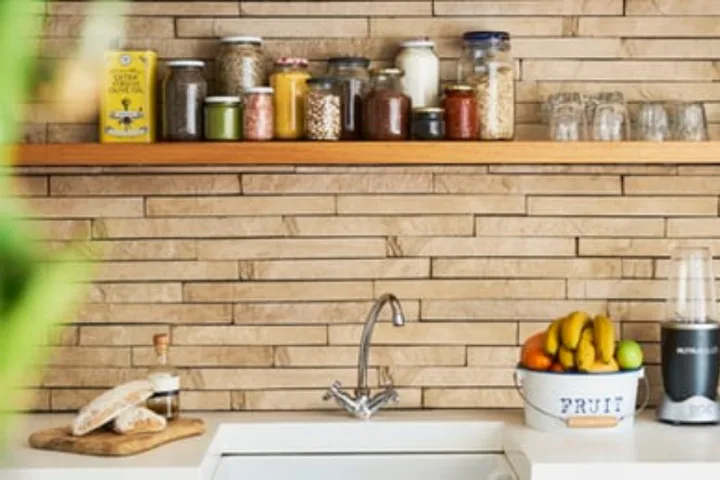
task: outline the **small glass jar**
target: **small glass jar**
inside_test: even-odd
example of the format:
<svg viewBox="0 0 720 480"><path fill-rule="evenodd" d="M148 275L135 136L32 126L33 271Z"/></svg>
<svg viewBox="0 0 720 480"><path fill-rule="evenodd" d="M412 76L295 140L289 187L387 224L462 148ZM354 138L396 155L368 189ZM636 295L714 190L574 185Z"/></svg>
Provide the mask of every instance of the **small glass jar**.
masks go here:
<svg viewBox="0 0 720 480"><path fill-rule="evenodd" d="M362 138L362 105L363 97L367 91L369 80L368 68L370 63L370 59L363 57L330 57L328 61L328 76L342 80L340 85L342 105L342 127L341 140L358 140Z"/></svg>
<svg viewBox="0 0 720 480"><path fill-rule="evenodd" d="M450 140L472 140L477 139L478 133L477 108L476 100L472 88L468 85L457 84L455 85L448 85L444 90L444 95L442 103L445 114L445 120L446 138Z"/></svg>
<svg viewBox="0 0 720 480"><path fill-rule="evenodd" d="M513 59L511 55L510 37L508 32L468 32L463 35L464 46L458 69L458 82L469 84L474 90L477 104L479 125L478 138L485 140L510 140L514 138L515 130L515 90L513 66Z"/></svg>
<svg viewBox="0 0 720 480"><path fill-rule="evenodd" d="M401 92L399 82L403 74L402 70L395 68L372 69L370 91L365 97L363 107L363 131L365 139L382 141L409 140L409 132L411 101L409 97Z"/></svg>
<svg viewBox="0 0 720 480"><path fill-rule="evenodd" d="M253 87L246 90L244 101L244 110L243 123L244 139L250 141L265 141L272 140L274 132L273 95L273 89L270 87Z"/></svg>
<svg viewBox="0 0 720 480"><path fill-rule="evenodd" d="M340 85L341 81L331 77L319 77L307 79L308 90L306 100L305 125L306 139L311 140L320 140L333 141L340 140L342 129L342 114Z"/></svg>
<svg viewBox="0 0 720 480"><path fill-rule="evenodd" d="M305 98L307 90L306 80L310 77L307 59L299 58L282 57L275 61L275 68L269 82L274 90L274 120L275 138L285 140L296 140L304 137L304 128Z"/></svg>
<svg viewBox="0 0 720 480"><path fill-rule="evenodd" d="M444 109L435 107L422 107L413 109L412 120L412 140L442 140L445 136L445 132Z"/></svg>
<svg viewBox="0 0 720 480"><path fill-rule="evenodd" d="M177 60L166 62L167 68L162 84L162 135L165 141L197 141L202 139L203 135L202 122L204 101L207 94L207 83L204 76L203 70L205 62L197 60Z"/></svg>
<svg viewBox="0 0 720 480"><path fill-rule="evenodd" d="M254 36L236 36L222 38L220 51L216 61L216 69L215 90L218 95L242 96L245 89L265 84L266 74L265 59L262 47L262 38Z"/></svg>
<svg viewBox="0 0 720 480"><path fill-rule="evenodd" d="M211 96L205 98L204 119L204 136L206 140L217 141L236 141L242 139L241 110L241 101L240 97L234 96Z"/></svg>
<svg viewBox="0 0 720 480"><path fill-rule="evenodd" d="M410 97L413 108L434 107L438 105L439 80L439 59L434 50L435 43L428 40L414 40L401 43L401 48L395 59L395 65L405 73L401 80L402 92Z"/></svg>

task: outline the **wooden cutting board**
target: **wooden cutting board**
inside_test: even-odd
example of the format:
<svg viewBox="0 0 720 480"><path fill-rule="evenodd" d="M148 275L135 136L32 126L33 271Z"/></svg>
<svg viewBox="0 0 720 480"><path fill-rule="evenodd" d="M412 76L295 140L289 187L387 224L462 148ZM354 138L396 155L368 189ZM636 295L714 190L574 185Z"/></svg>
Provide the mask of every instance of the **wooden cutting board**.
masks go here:
<svg viewBox="0 0 720 480"><path fill-rule="evenodd" d="M98 456L129 456L152 449L161 445L181 439L205 433L205 425L202 419L179 418L170 422L165 430L155 433L146 433L130 435L122 435L101 429L79 437L71 435L69 427L62 427L39 431L31 434L28 441L32 448Z"/></svg>

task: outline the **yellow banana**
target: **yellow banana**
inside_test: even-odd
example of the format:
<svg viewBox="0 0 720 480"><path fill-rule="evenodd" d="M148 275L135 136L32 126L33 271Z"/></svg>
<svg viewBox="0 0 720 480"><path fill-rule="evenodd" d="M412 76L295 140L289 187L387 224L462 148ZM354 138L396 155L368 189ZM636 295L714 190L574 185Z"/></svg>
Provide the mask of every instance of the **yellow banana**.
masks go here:
<svg viewBox="0 0 720 480"><path fill-rule="evenodd" d="M588 373L610 373L619 371L619 367L615 359L611 359L610 363L606 363L600 360L596 360L592 367L588 371Z"/></svg>
<svg viewBox="0 0 720 480"><path fill-rule="evenodd" d="M549 355L554 357L557 353L560 346L560 329L561 325L565 317L554 320L549 326L546 334L545 343L545 352Z"/></svg>
<svg viewBox="0 0 720 480"><path fill-rule="evenodd" d="M580 342L587 341L594 344L594 335L593 326L589 323L583 330L581 336Z"/></svg>
<svg viewBox="0 0 720 480"><path fill-rule="evenodd" d="M558 360L562 367L567 370L571 370L575 367L575 363L574 352L564 347L565 346L560 346L558 352Z"/></svg>
<svg viewBox="0 0 720 480"><path fill-rule="evenodd" d="M590 321L590 317L585 312L572 312L562 323L561 328L561 333L562 345L568 349L574 351L577 347L583 330Z"/></svg>
<svg viewBox="0 0 720 480"><path fill-rule="evenodd" d="M592 342L586 339L582 339L578 345L578 347L575 353L575 359L577 367L579 371L588 372L593 366L596 360L596 353L595 348Z"/></svg>
<svg viewBox="0 0 720 480"><path fill-rule="evenodd" d="M615 341L615 333L612 321L611 319L604 315L597 315L594 320L593 325L594 329L595 345L597 352L598 359L608 364L614 357Z"/></svg>

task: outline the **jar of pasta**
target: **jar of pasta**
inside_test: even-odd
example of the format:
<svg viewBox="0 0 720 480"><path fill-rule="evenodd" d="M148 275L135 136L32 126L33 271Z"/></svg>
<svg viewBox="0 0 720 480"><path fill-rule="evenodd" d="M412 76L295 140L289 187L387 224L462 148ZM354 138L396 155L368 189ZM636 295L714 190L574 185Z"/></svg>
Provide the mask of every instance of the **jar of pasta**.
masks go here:
<svg viewBox="0 0 720 480"><path fill-rule="evenodd" d="M478 135L477 109L475 96L472 88L468 85L457 84L445 86L442 104L445 111L445 118L446 138L450 140L472 140L477 139Z"/></svg>
<svg viewBox="0 0 720 480"><path fill-rule="evenodd" d="M250 141L264 141L271 140L274 134L273 119L273 89L269 87L253 87L246 90L244 100L243 125L244 139Z"/></svg>
<svg viewBox="0 0 720 480"><path fill-rule="evenodd" d="M307 59L299 58L282 57L275 61L275 67L269 82L274 90L274 130L276 139L295 140L303 138L304 131L305 98L307 90L306 80L310 78Z"/></svg>
<svg viewBox="0 0 720 480"><path fill-rule="evenodd" d="M262 47L262 38L254 36L235 36L222 38L220 51L216 61L216 68L215 89L217 95L225 95L242 96L246 88L264 85L266 77L265 59Z"/></svg>

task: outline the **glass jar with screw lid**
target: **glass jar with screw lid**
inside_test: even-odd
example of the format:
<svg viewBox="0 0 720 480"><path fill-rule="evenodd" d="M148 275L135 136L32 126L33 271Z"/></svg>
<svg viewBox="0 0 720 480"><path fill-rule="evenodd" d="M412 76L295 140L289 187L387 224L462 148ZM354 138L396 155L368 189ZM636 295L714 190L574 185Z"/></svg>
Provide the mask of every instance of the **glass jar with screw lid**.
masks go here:
<svg viewBox="0 0 720 480"><path fill-rule="evenodd" d="M413 140L442 140L445 136L445 132L444 109L435 107L422 107L413 109L411 131Z"/></svg>
<svg viewBox="0 0 720 480"><path fill-rule="evenodd" d="M306 80L308 89L305 107L305 126L306 138L310 140L339 140L342 132L341 83L338 79L330 77L317 77Z"/></svg>
<svg viewBox="0 0 720 480"><path fill-rule="evenodd" d="M266 78L265 58L262 48L262 38L255 36L235 36L222 38L220 51L216 61L216 68L215 89L217 94L241 96L247 88L264 85Z"/></svg>
<svg viewBox="0 0 720 480"><path fill-rule="evenodd" d="M173 60L166 63L168 68L162 83L162 127L163 139L167 141L194 141L201 140L203 133L202 124L204 100L207 94L207 84L203 71L205 63L199 60Z"/></svg>
<svg viewBox="0 0 720 480"><path fill-rule="evenodd" d="M241 101L240 97L234 96L210 96L205 98L204 123L204 135L206 140L223 141L235 141L242 139L241 112Z"/></svg>

